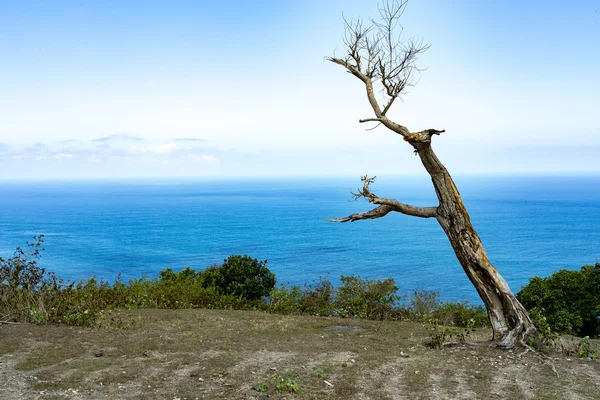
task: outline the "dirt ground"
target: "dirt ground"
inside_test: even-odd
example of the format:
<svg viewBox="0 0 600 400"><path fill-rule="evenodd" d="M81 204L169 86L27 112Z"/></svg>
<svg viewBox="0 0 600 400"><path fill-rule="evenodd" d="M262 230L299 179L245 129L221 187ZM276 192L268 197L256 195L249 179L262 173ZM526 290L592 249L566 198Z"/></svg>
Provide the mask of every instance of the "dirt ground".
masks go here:
<svg viewBox="0 0 600 400"><path fill-rule="evenodd" d="M519 349L504 351L489 347L484 341L490 338L489 330L476 331L468 340L481 343L463 344L439 350L427 347L430 333L428 325L399 322L381 322L327 318L271 315L257 312L200 310L136 310L112 313L104 329L86 329L57 325L39 326L20 324L0 324L0 399L290 399L600 399L600 362L551 353L548 358Z"/></svg>

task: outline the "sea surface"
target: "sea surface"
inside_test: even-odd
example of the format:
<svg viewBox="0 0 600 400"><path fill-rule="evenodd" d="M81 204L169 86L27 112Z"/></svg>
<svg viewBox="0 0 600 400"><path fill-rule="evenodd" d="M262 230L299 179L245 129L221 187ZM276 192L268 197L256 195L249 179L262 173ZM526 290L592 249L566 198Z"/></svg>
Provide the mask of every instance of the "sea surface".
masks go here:
<svg viewBox="0 0 600 400"><path fill-rule="evenodd" d="M326 276L338 283L340 274L354 274L373 279L393 277L403 293L417 288L439 291L442 299L479 301L477 294L458 263L445 235L435 219L422 219L394 213L380 219L341 224L324 220L372 208L366 201L352 201L350 192L360 186L359 178L278 179L239 179L102 181L72 182L0 182L0 257L8 257L34 235L45 234L42 266L69 280L79 280L95 276L111 281L119 274L125 279L156 275L159 270L170 267L176 270L189 266L199 269L218 263L231 254L245 254L268 261L268 267L276 274L279 283L304 284ZM482 239L491 260L516 293L533 276L547 276L561 268L575 269L600 260L600 176L479 176L455 178L472 220ZM372 187L378 195L421 206L436 205L436 199L428 177L381 177Z"/></svg>

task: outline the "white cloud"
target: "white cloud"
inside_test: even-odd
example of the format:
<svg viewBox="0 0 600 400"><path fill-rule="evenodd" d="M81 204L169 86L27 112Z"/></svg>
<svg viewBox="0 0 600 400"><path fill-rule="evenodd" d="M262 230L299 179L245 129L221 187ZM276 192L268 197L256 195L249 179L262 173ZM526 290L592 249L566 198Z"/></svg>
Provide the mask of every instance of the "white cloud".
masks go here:
<svg viewBox="0 0 600 400"><path fill-rule="evenodd" d="M214 164L218 162L218 161L217 157L212 154L202 154L198 155L194 154L190 154L189 158L193 161L196 162L205 162L210 164Z"/></svg>
<svg viewBox="0 0 600 400"><path fill-rule="evenodd" d="M58 160L63 159L69 159L73 157L73 155L69 153L58 153L53 156L53 158Z"/></svg>
<svg viewBox="0 0 600 400"><path fill-rule="evenodd" d="M115 134L111 135L91 140L94 142L104 142L125 141L132 141L137 142L144 141L144 139L133 135L125 134Z"/></svg>
<svg viewBox="0 0 600 400"><path fill-rule="evenodd" d="M143 154L144 153L148 152L160 155L163 154L168 154L173 153L177 146L175 143L170 142L170 143L152 146L142 146L140 150Z"/></svg>
<svg viewBox="0 0 600 400"><path fill-rule="evenodd" d="M205 139L197 138L177 138L167 141L151 141L127 134L116 134L86 141L70 139L22 146L10 146L4 143L0 143L0 152L5 154L14 160L33 160L42 163L71 159L78 159L82 163L95 164L104 162L153 163L167 165L179 160L197 163L215 164L218 159L214 152L219 150Z"/></svg>

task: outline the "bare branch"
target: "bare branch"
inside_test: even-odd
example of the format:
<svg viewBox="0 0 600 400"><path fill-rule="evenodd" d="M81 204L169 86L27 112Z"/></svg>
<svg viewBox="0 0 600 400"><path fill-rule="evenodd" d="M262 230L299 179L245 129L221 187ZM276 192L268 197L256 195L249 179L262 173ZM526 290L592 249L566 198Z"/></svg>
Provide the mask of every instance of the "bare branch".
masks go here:
<svg viewBox="0 0 600 400"><path fill-rule="evenodd" d="M364 82L367 78L359 69L358 67L349 63L348 60L344 60L337 58L328 58L328 60L335 63L343 66L351 73L357 77Z"/></svg>
<svg viewBox="0 0 600 400"><path fill-rule="evenodd" d="M390 212L393 211L393 207L383 205L367 212L355 213L345 217L333 219L325 219L329 222L353 222L359 220L370 219L374 219L382 217L386 215Z"/></svg>
<svg viewBox="0 0 600 400"><path fill-rule="evenodd" d="M378 118L368 118L364 119L361 119L360 118L359 123L372 122L377 122L381 123L382 121L382 119Z"/></svg>
<svg viewBox="0 0 600 400"><path fill-rule="evenodd" d="M402 36L403 28L399 21L405 9L408 0L383 0L379 7L380 20L371 19L368 26L361 19L348 21L344 18L345 26L344 42L347 50L347 55L342 58L329 58L330 61L343 66L351 73L362 81L365 85L367 97L378 121L389 129L403 136L411 134L407 128L388 119L386 115L396 100L406 93L406 89L415 84L418 73L422 71L416 64L419 55L428 49L430 45L425 45L421 40L412 38L405 41ZM382 108L376 97L375 92L380 89L383 95Z"/></svg>
<svg viewBox="0 0 600 400"><path fill-rule="evenodd" d="M397 200L381 198L374 195L374 199L370 202L374 204L378 204L393 207L393 211L399 212L406 215L414 216L422 218L429 218L437 216L437 207L420 207L402 203L398 202Z"/></svg>
<svg viewBox="0 0 600 400"><path fill-rule="evenodd" d="M382 124L380 123L378 124L373 127L365 129L366 131L370 131L374 130L380 126Z"/></svg>
<svg viewBox="0 0 600 400"><path fill-rule="evenodd" d="M376 177L369 177L366 175L360 178L363 183L363 187L358 189L356 193L351 193L354 199L364 198L371 203L380 205L381 206L366 212L352 214L350 216L327 221L336 222L352 222L361 219L373 219L382 217L386 215L391 211L399 212L406 215L414 216L424 218L437 217L437 207L419 207L407 204L401 203L396 200L383 198L376 196L370 189L370 185L375 181Z"/></svg>
<svg viewBox="0 0 600 400"><path fill-rule="evenodd" d="M363 182L363 187L362 189L358 188L357 193L350 192L355 200L362 198L369 200L370 196L374 196L370 191L370 185L376 180L376 176L371 177L371 178L367 175L361 177L361 182Z"/></svg>

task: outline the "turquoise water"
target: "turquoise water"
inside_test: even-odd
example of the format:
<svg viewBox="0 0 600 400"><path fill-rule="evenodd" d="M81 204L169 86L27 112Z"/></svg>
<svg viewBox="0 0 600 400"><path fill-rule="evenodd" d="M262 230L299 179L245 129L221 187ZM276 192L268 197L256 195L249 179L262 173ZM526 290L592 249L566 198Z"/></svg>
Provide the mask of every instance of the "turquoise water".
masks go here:
<svg viewBox="0 0 600 400"><path fill-rule="evenodd" d="M71 281L95 275L112 281L119 272L125 279L154 274L169 265L177 270L189 265L199 269L220 262L230 254L246 254L268 260L280 283L303 284L329 274L334 281L342 274L356 274L370 278L394 277L402 292L420 288L439 291L444 299L479 301L477 294L461 269L443 232L435 220L391 214L382 219L342 224L329 223L324 220L370 209L365 201L351 202L349 192L360 185L359 179L330 178L326 179L109 181L69 182L0 182L0 256L6 257L35 234L46 234L42 265ZM600 259L600 177L491 177L457 177L456 181L475 225L492 261L515 292L534 275L546 276L561 268L575 269ZM428 177L380 178L373 187L378 195L417 205L435 205L435 197Z"/></svg>

